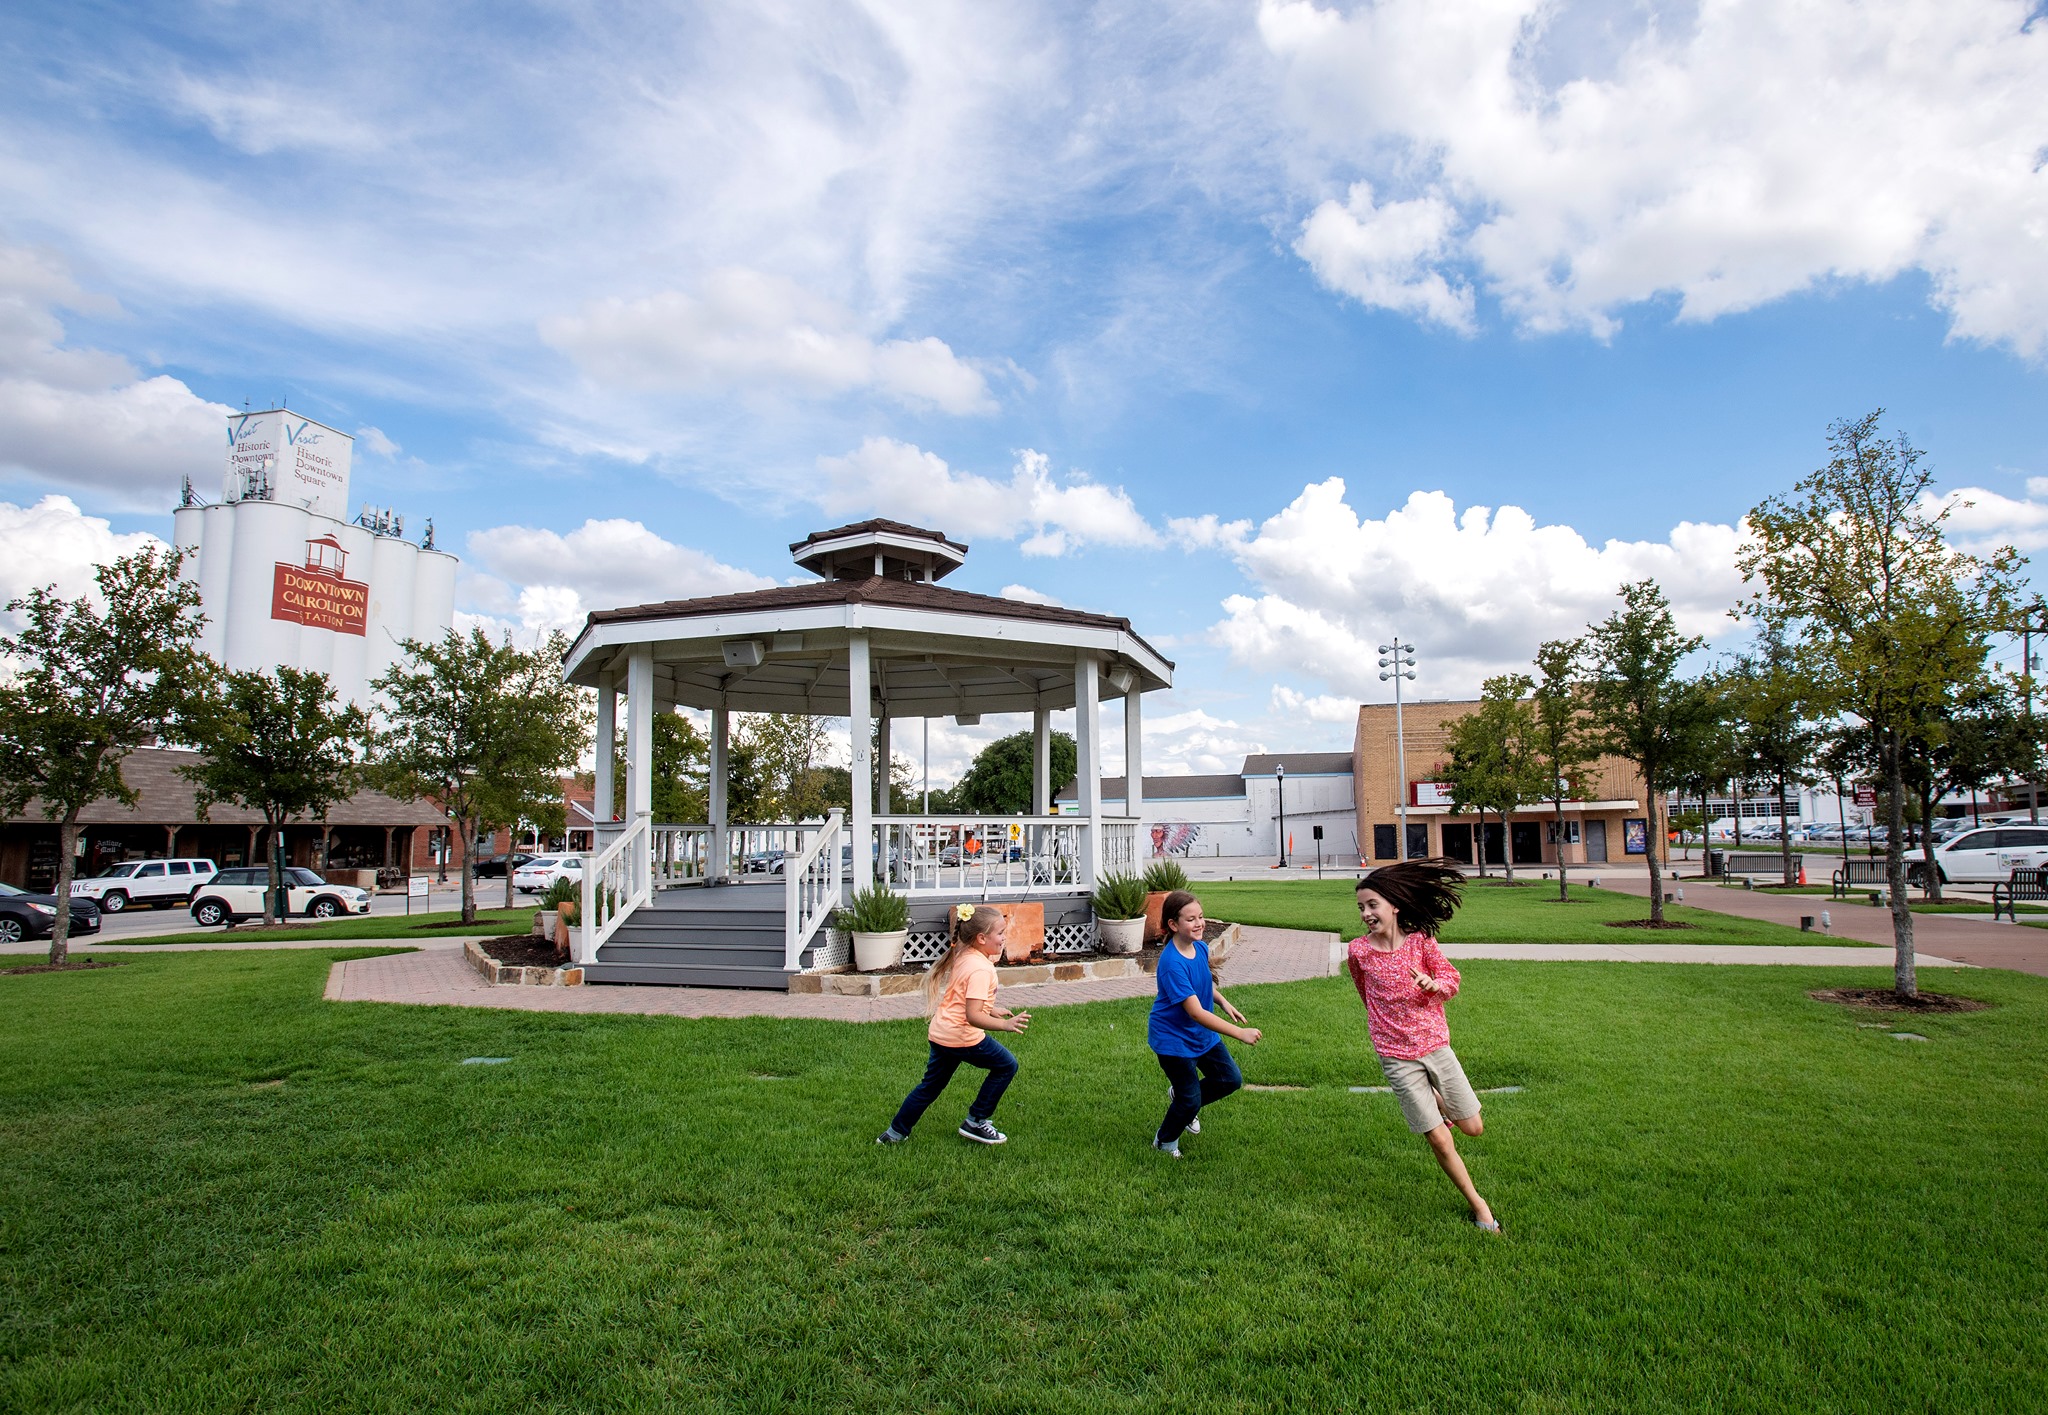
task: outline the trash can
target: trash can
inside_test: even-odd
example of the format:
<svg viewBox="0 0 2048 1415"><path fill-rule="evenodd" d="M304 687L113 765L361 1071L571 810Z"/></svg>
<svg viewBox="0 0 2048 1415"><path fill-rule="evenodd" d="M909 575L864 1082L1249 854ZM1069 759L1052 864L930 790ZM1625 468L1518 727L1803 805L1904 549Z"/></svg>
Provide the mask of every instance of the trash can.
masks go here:
<svg viewBox="0 0 2048 1415"><path fill-rule="evenodd" d="M1726 851L1710 849L1707 853L1707 872L1709 876L1718 877L1723 876L1725 872Z"/></svg>

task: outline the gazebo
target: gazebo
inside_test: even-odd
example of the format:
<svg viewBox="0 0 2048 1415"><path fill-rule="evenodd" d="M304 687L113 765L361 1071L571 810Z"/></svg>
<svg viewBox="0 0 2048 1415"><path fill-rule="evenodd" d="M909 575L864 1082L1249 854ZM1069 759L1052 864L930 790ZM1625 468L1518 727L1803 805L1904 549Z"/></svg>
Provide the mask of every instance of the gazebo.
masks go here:
<svg viewBox="0 0 2048 1415"><path fill-rule="evenodd" d="M594 611L568 653L565 679L597 691L596 850L585 870L583 921L572 948L588 980L786 987L790 973L835 965L823 926L848 894L879 880L912 901L911 959L933 953L946 906L965 900L1044 900L1050 953L1093 945L1087 899L1099 874L1139 862L1142 693L1171 686L1173 667L1121 618L966 592L939 583L964 562L969 548L936 531L880 519L812 533L790 551L815 580L752 592ZM1001 713L1031 714L1034 747L1031 810L1020 816L931 816L891 814L887 766L894 725L917 718L952 717L964 725ZM820 822L732 822L727 811L727 756L733 711L845 717L851 721L851 810ZM709 822L664 824L652 820L652 747L654 715L687 706L710 713ZM1101 788L1102 702L1121 698L1129 800L1121 817L1103 815ZM1049 770L1051 713L1076 709L1078 812L1055 815ZM624 802L613 801L614 743L623 691L627 758Z"/></svg>

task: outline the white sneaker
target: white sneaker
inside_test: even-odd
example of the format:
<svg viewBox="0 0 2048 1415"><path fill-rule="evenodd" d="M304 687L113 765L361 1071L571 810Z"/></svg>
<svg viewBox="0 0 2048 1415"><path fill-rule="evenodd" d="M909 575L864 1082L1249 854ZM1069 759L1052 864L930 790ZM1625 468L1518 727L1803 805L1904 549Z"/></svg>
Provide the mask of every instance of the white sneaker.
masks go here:
<svg viewBox="0 0 2048 1415"><path fill-rule="evenodd" d="M1161 1142L1155 1135L1153 1148L1169 1157L1177 1160L1182 1157L1177 1141L1172 1143Z"/></svg>

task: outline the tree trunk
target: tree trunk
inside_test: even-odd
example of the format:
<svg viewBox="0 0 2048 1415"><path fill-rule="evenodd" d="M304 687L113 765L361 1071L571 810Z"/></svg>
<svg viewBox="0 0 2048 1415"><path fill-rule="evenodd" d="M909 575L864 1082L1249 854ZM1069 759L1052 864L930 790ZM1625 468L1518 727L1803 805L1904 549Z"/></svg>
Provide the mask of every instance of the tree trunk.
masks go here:
<svg viewBox="0 0 2048 1415"><path fill-rule="evenodd" d="M1907 895L1905 877L1903 801L1905 788L1897 733L1888 731L1884 748L1887 789L1887 881L1891 900L1895 945L1895 989L1903 997L1917 996L1913 933L1913 917Z"/></svg>
<svg viewBox="0 0 2048 1415"><path fill-rule="evenodd" d="M1514 881L1513 844L1509 822L1509 813L1503 809L1500 813L1502 819L1504 847L1504 877L1506 883L1512 885Z"/></svg>
<svg viewBox="0 0 2048 1415"><path fill-rule="evenodd" d="M1780 833L1783 882L1787 887L1798 883L1794 871L1788 827L1788 807L1785 774L1780 770L1776 779L1779 829Z"/></svg>
<svg viewBox="0 0 2048 1415"><path fill-rule="evenodd" d="M1476 854L1480 877L1490 878L1486 853L1486 839L1485 834L1486 810L1481 805L1478 809L1479 823L1477 827Z"/></svg>
<svg viewBox="0 0 2048 1415"><path fill-rule="evenodd" d="M1661 926L1664 922L1660 875L1656 846L1662 835L1659 828L1658 811L1658 787L1651 772L1645 770L1645 792L1647 800L1647 831L1645 850L1650 889L1651 919L1653 925Z"/></svg>
<svg viewBox="0 0 2048 1415"><path fill-rule="evenodd" d="M55 885L56 911L53 922L48 962L54 966L68 962L68 943L71 921L70 887L75 875L75 858L80 832L77 821L78 809L68 811L60 824L60 855L57 880Z"/></svg>
<svg viewBox="0 0 2048 1415"><path fill-rule="evenodd" d="M510 856L515 852L516 830L508 830L508 839L505 863L505 873L504 908L509 911L515 907L513 868Z"/></svg>
<svg viewBox="0 0 2048 1415"><path fill-rule="evenodd" d="M1558 852L1559 884L1559 902L1568 902L1568 893L1565 833L1563 829L1564 821L1562 807L1562 798L1561 794L1553 798L1554 802Z"/></svg>
<svg viewBox="0 0 2048 1415"><path fill-rule="evenodd" d="M470 853L475 837L478 822L476 817L462 817L455 822L461 830L465 846L459 868L461 877L461 920L464 925L473 924L476 919L476 907L473 870L471 866Z"/></svg>
<svg viewBox="0 0 2048 1415"><path fill-rule="evenodd" d="M268 885L265 892L263 924L268 927L278 921L278 908L280 893L283 887L282 876L281 846L283 819L266 811L265 816L270 832L268 874Z"/></svg>
<svg viewBox="0 0 2048 1415"><path fill-rule="evenodd" d="M1915 792L1921 804L1921 829L1920 834L1923 858L1923 891L1928 902L1942 903L1942 887L1934 857L1934 848L1931 831L1928 826L1931 821L1934 801L1930 790Z"/></svg>

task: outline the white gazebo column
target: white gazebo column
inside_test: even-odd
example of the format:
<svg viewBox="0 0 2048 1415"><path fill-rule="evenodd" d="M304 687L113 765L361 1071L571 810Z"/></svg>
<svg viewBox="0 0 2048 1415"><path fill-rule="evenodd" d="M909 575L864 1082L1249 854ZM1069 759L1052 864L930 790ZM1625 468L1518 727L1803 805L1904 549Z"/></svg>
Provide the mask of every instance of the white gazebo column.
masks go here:
<svg viewBox="0 0 2048 1415"><path fill-rule="evenodd" d="M874 862L870 660L868 634L864 631L853 631L849 636L848 686L851 747L851 841L852 887L857 894L872 883Z"/></svg>
<svg viewBox="0 0 2048 1415"><path fill-rule="evenodd" d="M711 829L710 852L705 866L707 878L720 879L729 877L728 760L730 716L728 707L720 705L711 710L707 814Z"/></svg>
<svg viewBox="0 0 2048 1415"><path fill-rule="evenodd" d="M878 816L886 817L891 814L892 721L885 708L878 721L875 746L876 764L875 811Z"/></svg>
<svg viewBox="0 0 2048 1415"><path fill-rule="evenodd" d="M602 828L615 818L614 793L616 715L616 694L614 674L602 673L598 678L593 808L594 825ZM605 842L600 838L593 838L593 852L602 849Z"/></svg>
<svg viewBox="0 0 2048 1415"><path fill-rule="evenodd" d="M1143 794L1142 777L1142 714L1139 688L1135 680L1124 694L1124 733L1126 789L1124 814L1135 819L1142 819ZM1136 856L1142 858L1142 849Z"/></svg>
<svg viewBox="0 0 2048 1415"><path fill-rule="evenodd" d="M1051 814L1050 763L1051 719L1050 710L1040 705L1034 710L1033 725L1031 813L1037 817Z"/></svg>
<svg viewBox="0 0 2048 1415"><path fill-rule="evenodd" d="M1082 853L1083 883L1092 890L1100 873L1102 825L1100 771L1099 665L1091 650L1083 650L1077 656L1075 681L1076 691L1077 792L1080 814L1086 819L1084 847Z"/></svg>
<svg viewBox="0 0 2048 1415"><path fill-rule="evenodd" d="M627 706L627 821L632 828L643 828L652 821L652 747L654 700L653 646L644 644L633 647L628 658ZM629 848L631 879L637 876L639 892L646 893L652 890L651 835L642 835L637 844Z"/></svg>

